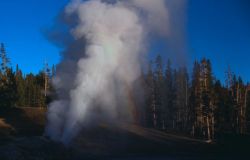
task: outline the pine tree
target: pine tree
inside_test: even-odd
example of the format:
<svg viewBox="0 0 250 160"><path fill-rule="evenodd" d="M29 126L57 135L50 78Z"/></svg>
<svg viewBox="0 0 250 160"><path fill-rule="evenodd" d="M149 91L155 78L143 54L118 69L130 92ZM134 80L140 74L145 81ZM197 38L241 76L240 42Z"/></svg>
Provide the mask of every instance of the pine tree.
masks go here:
<svg viewBox="0 0 250 160"><path fill-rule="evenodd" d="M231 86L228 91L233 101L232 102L233 107L232 112L233 112L232 119L232 128L235 133L238 133L243 134L245 129L245 115L246 109L244 108L245 96L245 89L246 89L242 80L240 77L237 78L236 74L232 75L232 82Z"/></svg>
<svg viewBox="0 0 250 160"><path fill-rule="evenodd" d="M7 55L4 44L2 42L0 45L0 50L1 64L1 70L3 74L5 74L8 68L8 65L10 61L8 57L7 56Z"/></svg>
<svg viewBox="0 0 250 160"><path fill-rule="evenodd" d="M47 83L44 83L46 76L45 76L44 72L41 72L35 76L36 86L36 91L37 101L36 106L39 107L46 107L48 91L47 89L46 97L44 93L45 92L44 90L46 86L47 88L48 89L49 89L49 79L47 80L48 82L47 86L44 85Z"/></svg>
<svg viewBox="0 0 250 160"><path fill-rule="evenodd" d="M250 130L250 86L249 83L246 87L245 98L245 102L246 116L246 129L249 134Z"/></svg>
<svg viewBox="0 0 250 160"><path fill-rule="evenodd" d="M16 106L17 105L18 107L22 107L25 106L25 81L23 77L22 71L20 70L19 69L18 64L16 67L16 71L15 75L16 79L17 90L17 94L18 98Z"/></svg>
<svg viewBox="0 0 250 160"><path fill-rule="evenodd" d="M202 104L202 108L203 128L205 125L206 129L207 130L203 130L203 132L207 137L208 140L210 140L213 138L214 132L213 134L214 128L214 105L212 102L212 96L213 80L212 73L211 64L209 60L203 59L201 62L201 73L200 71L201 76L200 81L201 85L202 101L201 106Z"/></svg>
<svg viewBox="0 0 250 160"><path fill-rule="evenodd" d="M191 130L191 134L194 136L199 136L202 132L202 128L203 120L202 115L201 100L201 94L200 75L200 65L198 61L195 61L194 64L192 74L192 83L190 95L189 104L189 122Z"/></svg>
<svg viewBox="0 0 250 160"><path fill-rule="evenodd" d="M246 125L245 127L246 123L246 115L245 100L245 96L246 88L243 81L241 77L238 77L237 92L237 99L238 109L237 109L239 120L239 127L238 129L240 134L244 134L245 133Z"/></svg>
<svg viewBox="0 0 250 160"><path fill-rule="evenodd" d="M164 120L163 115L166 114L162 112L164 112L164 102L163 98L164 90L164 84L163 67L163 63L162 58L159 54L156 58L155 62L156 66L155 73L155 93L156 99L155 97L156 103L156 112L155 110L157 117L157 127L160 128L164 129Z"/></svg>
<svg viewBox="0 0 250 160"><path fill-rule="evenodd" d="M146 107L147 105L146 112L146 118L147 126L156 128L157 122L156 112L155 95L155 78L153 73L152 64L154 63L150 62L148 66L148 71L146 75Z"/></svg>
<svg viewBox="0 0 250 160"><path fill-rule="evenodd" d="M169 60L168 60L165 72L165 89L164 96L165 104L164 109L166 110L165 113L164 118L166 123L166 127L167 129L171 129L173 125L174 117L174 97L175 99L174 85L173 87L174 83L173 70L171 65L171 61Z"/></svg>
<svg viewBox="0 0 250 160"><path fill-rule="evenodd" d="M49 83L51 76L50 67L49 69L48 63L45 63L44 70L44 75L43 73L44 77L44 96L47 97L49 88Z"/></svg>
<svg viewBox="0 0 250 160"><path fill-rule="evenodd" d="M188 75L187 71L185 67L183 67L178 70L176 80L176 125L179 130L183 131L185 130L187 126L188 112L188 106L187 108L188 102Z"/></svg>
<svg viewBox="0 0 250 160"><path fill-rule="evenodd" d="M51 70L51 74L52 78L56 76L56 69L55 65L53 65Z"/></svg>
<svg viewBox="0 0 250 160"><path fill-rule="evenodd" d="M6 74L1 76L1 84L2 84L0 88L1 95L0 100L0 106L5 108L10 107L14 107L17 99L17 93L16 95L17 89L15 78L15 75L12 69L7 68L5 72Z"/></svg>
<svg viewBox="0 0 250 160"><path fill-rule="evenodd" d="M17 89L15 75L11 68L8 67L10 61L7 57L7 55L4 44L2 42L0 45L0 52L1 64L0 83L0 106L3 107L14 107L16 102L17 97L16 93Z"/></svg>
<svg viewBox="0 0 250 160"><path fill-rule="evenodd" d="M225 118L224 113L225 109L225 105L223 104L224 100L223 93L224 95L223 89L221 85L221 82L218 80L217 80L214 85L213 91L214 91L212 96L213 98L213 102L215 107L214 112L215 126L215 132L219 132L223 131L223 127L225 123Z"/></svg>

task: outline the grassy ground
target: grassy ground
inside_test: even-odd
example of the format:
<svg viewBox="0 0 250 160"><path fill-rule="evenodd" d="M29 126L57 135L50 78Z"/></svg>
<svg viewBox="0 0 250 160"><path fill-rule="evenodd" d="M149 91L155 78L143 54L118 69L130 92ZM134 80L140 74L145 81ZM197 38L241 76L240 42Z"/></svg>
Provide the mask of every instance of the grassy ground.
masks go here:
<svg viewBox="0 0 250 160"><path fill-rule="evenodd" d="M11 135L20 136L39 135L43 132L43 129L45 124L46 118L45 113L46 115L46 109L40 108L10 108L12 109L8 109L0 110L0 134L8 133Z"/></svg>
<svg viewBox="0 0 250 160"><path fill-rule="evenodd" d="M248 153L250 141L249 136L223 135L217 143L212 144L208 144L203 141L182 136L175 135L147 128L139 127L140 126L124 123L114 124L104 123L83 129L80 135L76 137L70 146L65 147L62 144L53 142L43 136L44 128L46 120L46 110L37 108L14 108L8 110L0 111L0 160L9 159L13 160L16 159L20 160L35 159L119 159L202 159L244 159L248 157Z"/></svg>

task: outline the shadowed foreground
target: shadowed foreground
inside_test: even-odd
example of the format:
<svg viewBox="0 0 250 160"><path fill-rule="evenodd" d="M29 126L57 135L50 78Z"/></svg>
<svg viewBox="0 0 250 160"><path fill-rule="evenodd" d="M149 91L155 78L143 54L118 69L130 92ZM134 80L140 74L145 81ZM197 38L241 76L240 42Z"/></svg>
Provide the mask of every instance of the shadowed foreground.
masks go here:
<svg viewBox="0 0 250 160"><path fill-rule="evenodd" d="M246 158L249 145L249 137L242 137L222 136L224 137L223 141L216 144L208 144L203 141L181 136L166 133L153 129L143 128L135 125L127 124L109 124L105 123L95 126L83 129L81 134L67 147L60 143L53 142L47 138L42 136L44 129L46 110L42 109L25 108L21 109L17 108L5 111L1 111L0 116L0 159L16 159L20 160L35 159L139 159L217 159L228 158L226 159Z"/></svg>

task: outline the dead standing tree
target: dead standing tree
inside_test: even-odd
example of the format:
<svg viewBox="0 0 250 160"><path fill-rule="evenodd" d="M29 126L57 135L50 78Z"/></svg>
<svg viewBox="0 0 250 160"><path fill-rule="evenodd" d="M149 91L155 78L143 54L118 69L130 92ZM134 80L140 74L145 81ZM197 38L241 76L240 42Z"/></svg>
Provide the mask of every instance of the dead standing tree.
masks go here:
<svg viewBox="0 0 250 160"><path fill-rule="evenodd" d="M244 105L242 106L240 111L241 119L240 133L243 134L246 132L246 127L247 129L246 124L247 124L246 119L246 111L248 100L247 102L248 98L247 100L248 93L250 90L250 85L247 85L245 89L244 101Z"/></svg>

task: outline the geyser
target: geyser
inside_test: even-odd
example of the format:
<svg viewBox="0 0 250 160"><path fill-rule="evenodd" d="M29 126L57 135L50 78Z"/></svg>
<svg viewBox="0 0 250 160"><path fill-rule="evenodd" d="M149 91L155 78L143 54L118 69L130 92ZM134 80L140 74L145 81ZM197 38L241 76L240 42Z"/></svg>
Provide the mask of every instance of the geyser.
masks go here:
<svg viewBox="0 0 250 160"><path fill-rule="evenodd" d="M69 143L79 130L98 114L114 119L123 114L129 119L131 119L128 109L129 107L127 102L128 97L127 92L127 88L132 86L134 81L140 76L141 70L141 63L145 57L148 37L156 34L168 36L169 14L164 0L108 0L96 0L84 1L76 0L69 3L64 12L65 16L74 18L76 25L70 25L70 32L73 42L67 46L65 50L62 54L62 61L58 66L57 71L57 75L53 82L58 95L58 99L49 105L48 118L48 123L46 129L46 134L54 140L64 142L65 144Z"/></svg>

